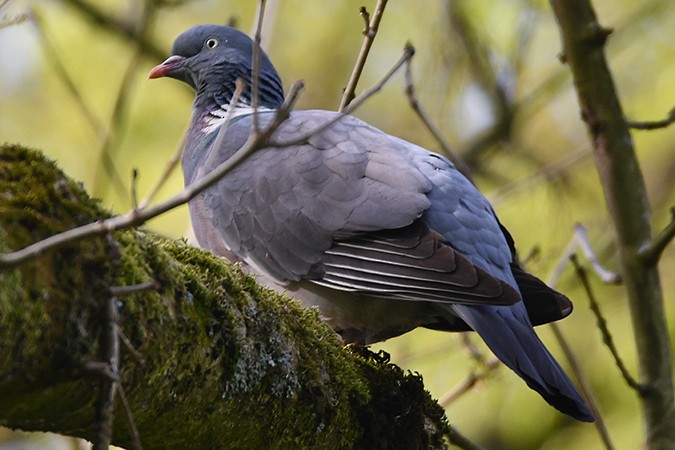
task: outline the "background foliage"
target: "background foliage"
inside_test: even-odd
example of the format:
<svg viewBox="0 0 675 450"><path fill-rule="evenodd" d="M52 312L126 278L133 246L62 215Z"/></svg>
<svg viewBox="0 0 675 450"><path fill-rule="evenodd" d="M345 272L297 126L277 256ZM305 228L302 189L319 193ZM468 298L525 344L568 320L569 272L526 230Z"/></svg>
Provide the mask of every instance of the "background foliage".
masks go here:
<svg viewBox="0 0 675 450"><path fill-rule="evenodd" d="M548 2L533 0L390 1L359 86L362 90L376 81L400 55L406 40L416 47L412 70L418 99L456 151L470 164L478 186L490 199L524 255L540 250L528 263L530 270L546 280L572 236L574 223L583 222L603 264L613 271L617 268L616 252L587 136L581 120L568 69L557 60L561 42ZM139 170L137 189L141 197L151 188L179 142L190 117L192 93L179 83L163 80L147 82L147 71L168 56L172 40L192 24L234 21L244 30L252 30L257 1L103 1L63 0L32 4L28 20L0 29L0 140L40 148L116 213L131 208L131 170ZM363 23L357 11L364 2L372 13L374 1L269 1L263 45L287 85L299 78L306 80L299 108L336 109L361 44ZM606 50L626 115L633 120L661 120L675 104L675 3L662 0L599 0L594 2L601 24L613 28ZM594 426L572 422L548 406L509 371L500 367L446 408L449 422L490 449L602 448ZM557 286L575 301L576 313L561 323L602 411L616 449L637 449L643 439L637 399L620 375L602 342L584 292L569 267ZM485 371L456 335L420 330L382 344L398 365L421 373L433 396L441 397L470 373ZM649 193L657 230L669 220L668 208L675 203L675 126L663 130L633 132ZM407 104L401 74L355 113L383 130L436 151L440 147ZM606 286L592 276L592 283L623 360L636 375L635 352L627 307L621 286ZM186 236L189 224L186 208L181 208L152 221L148 226L171 237ZM675 250L669 248L660 265L669 320L674 320ZM0 14L8 18L27 11L25 4L0 2ZM183 187L181 175L175 172L159 196L168 196ZM547 327L537 330L554 354L566 365ZM127 27L150 45L139 51L138 40L117 31ZM477 338L471 339L481 353L487 352ZM90 8L101 14L95 21Z"/></svg>

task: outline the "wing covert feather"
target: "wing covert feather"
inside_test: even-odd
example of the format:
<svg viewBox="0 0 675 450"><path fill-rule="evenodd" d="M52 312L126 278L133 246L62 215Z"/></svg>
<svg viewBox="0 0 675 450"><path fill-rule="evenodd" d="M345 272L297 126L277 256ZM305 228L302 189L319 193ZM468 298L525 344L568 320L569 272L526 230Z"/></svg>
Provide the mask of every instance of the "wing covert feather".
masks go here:
<svg viewBox="0 0 675 450"><path fill-rule="evenodd" d="M280 282L295 281L314 273L322 257L336 237L389 228L408 226L430 206L426 194L432 188L429 180L410 161L406 146L353 117L346 116L323 132L308 139L306 143L285 147L262 149L255 153L203 194L204 201L214 213L213 221L228 246L243 259L262 269ZM329 120L337 114L325 111L297 111L279 127L273 138L281 142L288 141ZM206 171L211 170L231 156L243 143L240 139L224 139L219 149L211 149L212 156L202 155L211 165ZM231 124L228 132L241 137L251 126L251 119L244 117ZM262 127L272 119L271 114L260 115ZM393 169L388 175L381 162L389 160Z"/></svg>

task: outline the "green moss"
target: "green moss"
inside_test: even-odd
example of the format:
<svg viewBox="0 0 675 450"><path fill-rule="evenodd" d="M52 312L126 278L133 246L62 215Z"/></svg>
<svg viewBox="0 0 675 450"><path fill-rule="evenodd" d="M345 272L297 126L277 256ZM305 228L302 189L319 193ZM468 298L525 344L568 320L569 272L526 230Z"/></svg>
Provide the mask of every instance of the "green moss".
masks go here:
<svg viewBox="0 0 675 450"><path fill-rule="evenodd" d="M419 377L408 374L367 352L355 354L342 348L335 334L320 320L316 311L304 309L297 302L257 286L255 280L208 252L153 235L142 228L115 232L113 245L101 237L71 244L0 275L0 424L68 433L91 438L95 402L100 381L84 369L85 363L98 360L102 311L111 286L156 282L159 289L118 297L119 327L142 359L121 346L121 379L145 448L154 448L368 448L426 448L436 442L443 423L442 410L427 397ZM13 146L0 147L0 231L2 251L19 248L51 234L109 216L83 190L36 152ZM124 446L131 442L123 410L116 408L114 442ZM426 431L432 418L436 433Z"/></svg>

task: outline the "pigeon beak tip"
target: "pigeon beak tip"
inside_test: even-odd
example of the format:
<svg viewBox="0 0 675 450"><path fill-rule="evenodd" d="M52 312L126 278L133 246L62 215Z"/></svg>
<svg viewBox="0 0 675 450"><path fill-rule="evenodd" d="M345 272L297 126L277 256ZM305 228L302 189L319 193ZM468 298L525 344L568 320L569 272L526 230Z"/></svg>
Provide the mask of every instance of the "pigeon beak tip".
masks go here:
<svg viewBox="0 0 675 450"><path fill-rule="evenodd" d="M149 79L154 79L164 77L171 74L175 70L179 68L185 58L177 55L175 55L170 57L162 63L152 68L149 73L148 76Z"/></svg>
<svg viewBox="0 0 675 450"><path fill-rule="evenodd" d="M148 79L153 79L160 78L164 76L165 76L168 71L166 67L162 64L161 64L152 68L148 74Z"/></svg>

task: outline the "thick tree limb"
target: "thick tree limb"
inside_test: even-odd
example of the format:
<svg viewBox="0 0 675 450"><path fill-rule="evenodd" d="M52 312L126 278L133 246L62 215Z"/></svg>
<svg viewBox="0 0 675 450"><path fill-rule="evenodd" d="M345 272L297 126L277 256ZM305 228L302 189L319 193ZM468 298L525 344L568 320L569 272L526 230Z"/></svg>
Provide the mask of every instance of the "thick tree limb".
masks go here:
<svg viewBox="0 0 675 450"><path fill-rule="evenodd" d="M118 326L142 357L141 361L122 345L119 350L119 379L145 448L446 448L442 437L450 433L441 408L425 392L420 378L403 372L375 354L345 350L314 311L303 309L293 301L258 287L253 280L209 253L155 235L139 228L114 232L121 260L111 263L104 238L92 237L54 250L14 268L0 271L0 425L27 430L50 431L92 439L95 432L94 422L100 379L85 369L100 356L107 304L111 286L136 285L154 280L160 285L157 291L138 290L117 299ZM53 233L107 217L107 213L38 153L15 146L0 147L0 252L19 248ZM133 439L123 409L114 409L112 443L130 447Z"/></svg>
<svg viewBox="0 0 675 450"><path fill-rule="evenodd" d="M628 296L640 365L640 384L647 389L640 392L646 432L646 449L675 448L675 411L670 343L658 270L654 264L645 263L640 252L652 243L650 213L644 182L634 150L632 141L603 51L604 42L611 31L600 27L589 0L550 0L561 31L563 46L563 59L569 66L572 72L582 114L588 128L593 145L596 163L611 217L615 227L624 280Z"/></svg>

